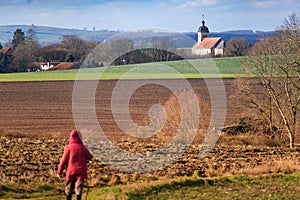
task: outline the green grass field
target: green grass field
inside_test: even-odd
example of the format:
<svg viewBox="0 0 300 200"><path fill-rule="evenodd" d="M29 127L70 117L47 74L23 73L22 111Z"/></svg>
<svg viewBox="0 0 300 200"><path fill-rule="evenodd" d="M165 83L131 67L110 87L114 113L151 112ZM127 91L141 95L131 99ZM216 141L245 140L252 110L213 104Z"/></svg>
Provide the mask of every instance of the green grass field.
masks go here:
<svg viewBox="0 0 300 200"><path fill-rule="evenodd" d="M244 74L243 64L246 60L246 57L232 57L228 58L200 59L190 60L186 60L166 62L152 63L118 66L110 67L94 68L75 70L54 71L40 72L16 73L4 74L0 74L0 82L19 81L44 81L67 80L114 80L122 78L131 79L151 79L190 78L212 78L216 77L233 78ZM216 70L211 69L218 69Z"/></svg>
<svg viewBox="0 0 300 200"><path fill-rule="evenodd" d="M197 199L207 200L232 199L300 199L300 173L294 173L292 174L271 174L256 176L248 176L244 175L210 178L201 178L196 176L159 180L152 180L125 185L121 185L109 187L97 188L92 188L88 194L88 199L98 200L123 199L137 200L166 199L180 199L184 200ZM24 186L16 184L12 184L4 186L0 184L1 189L0 196L1 199L20 198L28 198L36 200L48 199L49 200L64 199L63 191L63 185L52 185L46 184L37 186L31 185ZM83 199L85 198L86 192L85 188ZM29 192L35 190L39 190L39 192ZM61 191L58 192L59 187L61 187Z"/></svg>

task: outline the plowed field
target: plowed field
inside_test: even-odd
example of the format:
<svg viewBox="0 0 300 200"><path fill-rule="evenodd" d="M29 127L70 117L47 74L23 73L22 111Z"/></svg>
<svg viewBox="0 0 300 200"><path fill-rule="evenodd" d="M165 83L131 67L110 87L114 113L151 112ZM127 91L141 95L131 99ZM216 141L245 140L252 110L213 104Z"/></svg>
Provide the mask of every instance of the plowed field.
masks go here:
<svg viewBox="0 0 300 200"><path fill-rule="evenodd" d="M55 178L55 172L64 147L68 143L67 139L70 131L75 128L72 111L72 105L73 81L53 81L51 82L20 82L0 83L0 133L5 136L0 138L0 181L21 183L34 182L55 182L62 181ZM189 175L210 176L227 173L233 173L243 169L253 169L262 166L269 166L265 171L277 171L273 167L279 162L290 160L295 164L299 163L299 151L282 148L252 147L226 147L218 146L205 158L199 159L198 155L199 145L195 143L176 163L151 173L150 176L162 176L166 175L177 176ZM143 125L149 122L148 110L153 104L160 103L164 106L172 96L172 92L162 85L152 84L146 84L132 94L130 102L130 112L133 119L137 124ZM97 116L102 128L111 139L121 139L124 135L115 123L111 109L111 96L117 81L100 81L95 96ZM124 174L113 170L94 159L90 165L91 185L106 185L130 182L138 179L140 175L130 174ZM230 124L241 116L244 111L238 107L239 103L231 99L238 94L234 79L224 79L227 98L227 111L225 125ZM209 122L210 110L209 93L204 81L199 79L188 80L199 97L201 111L203 119L201 128L205 128ZM145 152L159 149L161 144L149 143L145 146L129 141L119 142L121 148L134 152ZM182 84L182 80L163 80L169 84L178 87ZM10 138L8 134L34 135L30 138ZM123 82L129 86L135 84L137 80L129 80ZM89 87L90 81L85 81L86 87ZM212 83L214 83L215 79L209 79ZM220 85L214 85L216 89Z"/></svg>
<svg viewBox="0 0 300 200"><path fill-rule="evenodd" d="M42 136L53 135L68 135L71 129L75 128L72 112L72 96L74 81L52 81L50 82L12 82L6 83L0 82L0 132L4 133L37 134ZM149 108L155 103L159 103L163 104L171 97L172 92L165 87L155 84L146 84L140 88L132 95L130 108L133 120L137 123L142 125L145 121L149 120L148 115ZM98 85L95 102L96 102L97 114L102 127L107 135L112 133L115 137L121 132L114 122L112 114L110 110L112 92L117 81L100 81ZM241 116L241 110L236 106L236 102L232 103L229 98L236 93L235 83L234 79L225 79L224 83L227 95L227 109L226 124L230 124ZM200 101L200 107L204 113L208 113L208 116L204 117L206 121L209 120L209 112L204 111L208 108L207 103L209 100L209 94L205 82L200 79L191 79L189 81L195 92L199 95ZM175 87L183 84L182 80L165 80L165 82ZM123 82L129 86L134 85L136 81L131 80ZM86 87L88 87L90 82L86 81ZM209 79L208 81L214 82L214 79ZM215 85L216 89L219 86Z"/></svg>

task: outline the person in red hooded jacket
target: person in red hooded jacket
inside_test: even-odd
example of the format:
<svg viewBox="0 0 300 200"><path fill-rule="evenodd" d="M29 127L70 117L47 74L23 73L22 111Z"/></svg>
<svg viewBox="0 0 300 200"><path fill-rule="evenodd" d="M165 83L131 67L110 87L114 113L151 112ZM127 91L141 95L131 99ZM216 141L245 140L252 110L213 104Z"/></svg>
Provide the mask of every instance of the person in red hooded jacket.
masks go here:
<svg viewBox="0 0 300 200"><path fill-rule="evenodd" d="M72 130L70 134L69 144L64 148L64 152L58 167L57 176L60 177L64 169L66 169L66 186L65 191L67 200L72 200L72 194L74 188L76 195L76 200L81 200L83 189L84 180L88 179L87 178L87 162L92 159L92 155L84 145L81 139L80 134L78 130Z"/></svg>

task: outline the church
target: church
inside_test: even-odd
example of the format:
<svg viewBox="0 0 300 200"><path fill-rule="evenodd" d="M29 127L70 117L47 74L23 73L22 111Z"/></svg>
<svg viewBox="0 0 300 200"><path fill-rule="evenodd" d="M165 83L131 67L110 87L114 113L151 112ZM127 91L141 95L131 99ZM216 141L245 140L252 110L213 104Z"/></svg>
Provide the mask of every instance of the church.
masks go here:
<svg viewBox="0 0 300 200"><path fill-rule="evenodd" d="M207 26L205 26L204 16L203 15L202 26L199 27L198 32L198 40L196 44L192 47L192 53L193 55L204 56L223 56L224 52L224 42L221 37L209 37L209 30Z"/></svg>

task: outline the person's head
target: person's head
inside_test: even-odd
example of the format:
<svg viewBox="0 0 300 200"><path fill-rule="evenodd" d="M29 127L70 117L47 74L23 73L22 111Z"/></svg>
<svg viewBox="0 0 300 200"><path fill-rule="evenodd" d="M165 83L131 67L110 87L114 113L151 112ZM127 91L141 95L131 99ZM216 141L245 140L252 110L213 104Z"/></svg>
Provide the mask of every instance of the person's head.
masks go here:
<svg viewBox="0 0 300 200"><path fill-rule="evenodd" d="M81 135L79 131L75 129L71 131L70 136L69 142L72 143L82 143Z"/></svg>

